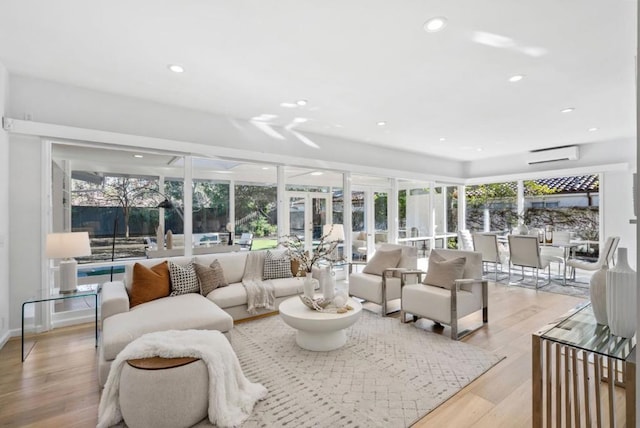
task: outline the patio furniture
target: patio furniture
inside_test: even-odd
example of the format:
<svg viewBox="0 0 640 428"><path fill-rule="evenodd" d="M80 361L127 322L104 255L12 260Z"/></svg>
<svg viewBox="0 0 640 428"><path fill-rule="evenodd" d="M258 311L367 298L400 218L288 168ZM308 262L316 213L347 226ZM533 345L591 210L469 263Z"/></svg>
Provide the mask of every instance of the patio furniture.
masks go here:
<svg viewBox="0 0 640 428"><path fill-rule="evenodd" d="M537 290L539 286L539 269L548 269L548 281L542 285L549 285L551 279L550 266L550 259L540 256L540 249L537 236L521 235L512 235L508 236L509 242L509 251L510 255L509 272L509 282L511 282L511 266L521 266L522 279L518 281L524 281L525 277L524 268L532 268L535 272L535 286Z"/></svg>
<svg viewBox="0 0 640 428"><path fill-rule="evenodd" d="M431 253L427 275L422 283L405 285L402 289L402 302L400 318L403 323L407 322L406 313L412 314L415 322L419 317L430 319L437 323L450 324L452 340L458 340L488 323L488 281L482 278L482 253L458 250L434 249ZM476 328L459 332L458 324L459 320L482 309L482 324ZM407 275L417 273L425 273L420 271L408 271L401 275Z"/></svg>
<svg viewBox="0 0 640 428"><path fill-rule="evenodd" d="M501 248L496 234L486 233L477 233L472 235L473 241L473 246L476 251L482 253L483 269L483 273L489 270L485 268L487 264L494 264L495 281L498 281L498 266L500 270L502 274L502 265L509 262L508 250Z"/></svg>
<svg viewBox="0 0 640 428"><path fill-rule="evenodd" d="M253 234L251 233L242 233L240 239L235 243L239 245L241 249L246 249L251 250L253 239Z"/></svg>
<svg viewBox="0 0 640 428"><path fill-rule="evenodd" d="M621 237L615 236L608 237L602 250L599 254L598 260L595 262L591 262L574 258L567 259L566 266L573 268L571 277L575 280L575 268L590 271L595 271L599 269L603 266L613 266L613 257Z"/></svg>

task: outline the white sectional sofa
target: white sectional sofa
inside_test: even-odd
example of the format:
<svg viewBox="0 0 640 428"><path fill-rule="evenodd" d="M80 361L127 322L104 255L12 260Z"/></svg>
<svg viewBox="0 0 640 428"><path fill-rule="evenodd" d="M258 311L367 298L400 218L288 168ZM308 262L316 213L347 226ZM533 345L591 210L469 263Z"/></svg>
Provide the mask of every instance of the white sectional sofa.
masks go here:
<svg viewBox="0 0 640 428"><path fill-rule="evenodd" d="M133 277L133 264L125 266L125 280L105 283L102 288L101 301L101 310L102 332L100 339L98 368L100 385L104 385L107 379L111 363L117 355L127 344L144 334L157 331L176 329L205 329L218 330L227 334L233 327L233 321L255 316L247 311L247 296L242 280L249 251L229 253L202 255L192 257L172 257L167 259L146 259L137 262L147 267L155 266L165 260L169 260L185 266L189 261L208 266L217 258L222 268L228 286L214 289L206 297L196 293L191 293L161 298L137 305L131 308L129 304L129 293ZM274 284L276 309L281 301L291 296L302 292L303 278L292 277L269 280ZM258 314L271 312L270 310L258 309Z"/></svg>

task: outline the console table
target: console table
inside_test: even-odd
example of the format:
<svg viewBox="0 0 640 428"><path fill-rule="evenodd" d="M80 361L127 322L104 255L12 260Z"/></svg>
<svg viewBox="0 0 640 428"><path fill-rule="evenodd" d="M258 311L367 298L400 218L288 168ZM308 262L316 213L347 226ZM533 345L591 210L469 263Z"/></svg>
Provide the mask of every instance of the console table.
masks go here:
<svg viewBox="0 0 640 428"><path fill-rule="evenodd" d="M611 335L608 327L596 324L590 303L580 305L558 320L547 326L532 336L532 357L533 427L607 426L612 427L621 426L626 422L626 427L635 427L635 381L636 375L635 352L636 338L626 339ZM623 407L616 404L617 400L624 400L625 415L615 409Z"/></svg>
<svg viewBox="0 0 640 428"><path fill-rule="evenodd" d="M70 293L59 293L59 289L54 289L50 295L46 297L36 297L28 299L22 303L21 326L21 354L22 362L24 362L34 345L32 345L25 356L25 305L43 302L47 302L77 298L88 297L93 297L95 302L95 346L97 349L98 343L98 295L100 291L100 286L96 284L94 285L82 285L78 286L78 290Z"/></svg>

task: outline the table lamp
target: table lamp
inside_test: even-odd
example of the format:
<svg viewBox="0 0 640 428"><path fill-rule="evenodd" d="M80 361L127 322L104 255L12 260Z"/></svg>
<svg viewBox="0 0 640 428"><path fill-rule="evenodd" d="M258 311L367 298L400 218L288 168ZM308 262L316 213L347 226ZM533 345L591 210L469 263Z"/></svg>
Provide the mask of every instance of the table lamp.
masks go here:
<svg viewBox="0 0 640 428"><path fill-rule="evenodd" d="M46 257L53 259L62 259L59 264L60 280L60 293L70 293L76 291L77 283L77 261L72 257L81 256L87 256L91 255L91 250L88 232L70 232L68 233L51 233L47 235L46 244Z"/></svg>
<svg viewBox="0 0 640 428"><path fill-rule="evenodd" d="M335 242L344 241L345 237L343 225L341 224L325 224L323 227L323 235L326 236L326 242Z"/></svg>

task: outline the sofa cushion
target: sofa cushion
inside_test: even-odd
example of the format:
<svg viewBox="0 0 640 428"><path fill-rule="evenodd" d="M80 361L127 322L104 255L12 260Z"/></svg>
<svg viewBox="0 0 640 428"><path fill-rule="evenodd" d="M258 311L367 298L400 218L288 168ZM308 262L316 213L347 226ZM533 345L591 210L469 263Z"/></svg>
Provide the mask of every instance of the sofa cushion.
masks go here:
<svg viewBox="0 0 640 428"><path fill-rule="evenodd" d="M363 273L366 273L381 276L386 268L395 268L400 260L402 252L402 249L398 248L391 250L378 250L367 264L363 270Z"/></svg>
<svg viewBox="0 0 640 428"><path fill-rule="evenodd" d="M168 296L170 292L170 278L167 260L149 268L139 263L135 263L133 270L130 298L130 307L134 307L138 305L149 301Z"/></svg>
<svg viewBox="0 0 640 428"><path fill-rule="evenodd" d="M218 288L209 293L206 297L221 308L225 308L247 304L247 295L244 286L240 283L232 283L228 287Z"/></svg>
<svg viewBox="0 0 640 428"><path fill-rule="evenodd" d="M223 270L217 259L212 262L210 266L207 266L195 263L194 266L200 285L200 293L205 296L218 287L222 287L229 286L225 279Z"/></svg>
<svg viewBox="0 0 640 428"><path fill-rule="evenodd" d="M360 272L349 274L349 294L377 304L382 304L382 280L381 276ZM397 299L401 297L400 278L392 277L388 277L386 281L386 289L387 301Z"/></svg>
<svg viewBox="0 0 640 428"><path fill-rule="evenodd" d="M264 263L263 278L265 280L283 278L289 278L292 276L291 267L291 261L289 256L286 251L275 251L267 250Z"/></svg>
<svg viewBox="0 0 640 428"><path fill-rule="evenodd" d="M459 257L451 259L446 259L437 253L432 252L429 258L427 273L423 281L424 284L449 289L455 286L455 280L463 278L466 257Z"/></svg>
<svg viewBox="0 0 640 428"><path fill-rule="evenodd" d="M195 257L195 262L207 266L209 266L216 258L223 269L225 279L228 284L236 283L242 281L246 263L247 257L249 253L247 250L242 252L237 252L203 255L199 255Z"/></svg>
<svg viewBox="0 0 640 428"><path fill-rule="evenodd" d="M200 293L200 288L197 275L192 262L189 262L185 267L169 261L169 271L171 282L171 291L170 296L175 296L188 293Z"/></svg>
<svg viewBox="0 0 640 428"><path fill-rule="evenodd" d="M134 264L126 264L125 267L124 282L128 293L132 292L131 291L133 278L133 270ZM149 268L163 261L168 261L168 259L154 258L152 259L140 260L136 262L136 263ZM177 257L171 257L171 261L180 265L185 265L193 259L189 257L179 256Z"/></svg>
<svg viewBox="0 0 640 428"><path fill-rule="evenodd" d="M113 360L122 349L133 340L146 333L167 330L206 329L227 332L233 328L233 320L231 316L210 301L199 294L190 293L169 298L159 299L136 306L128 312L116 314L104 320L102 326L102 344L105 361Z"/></svg>

